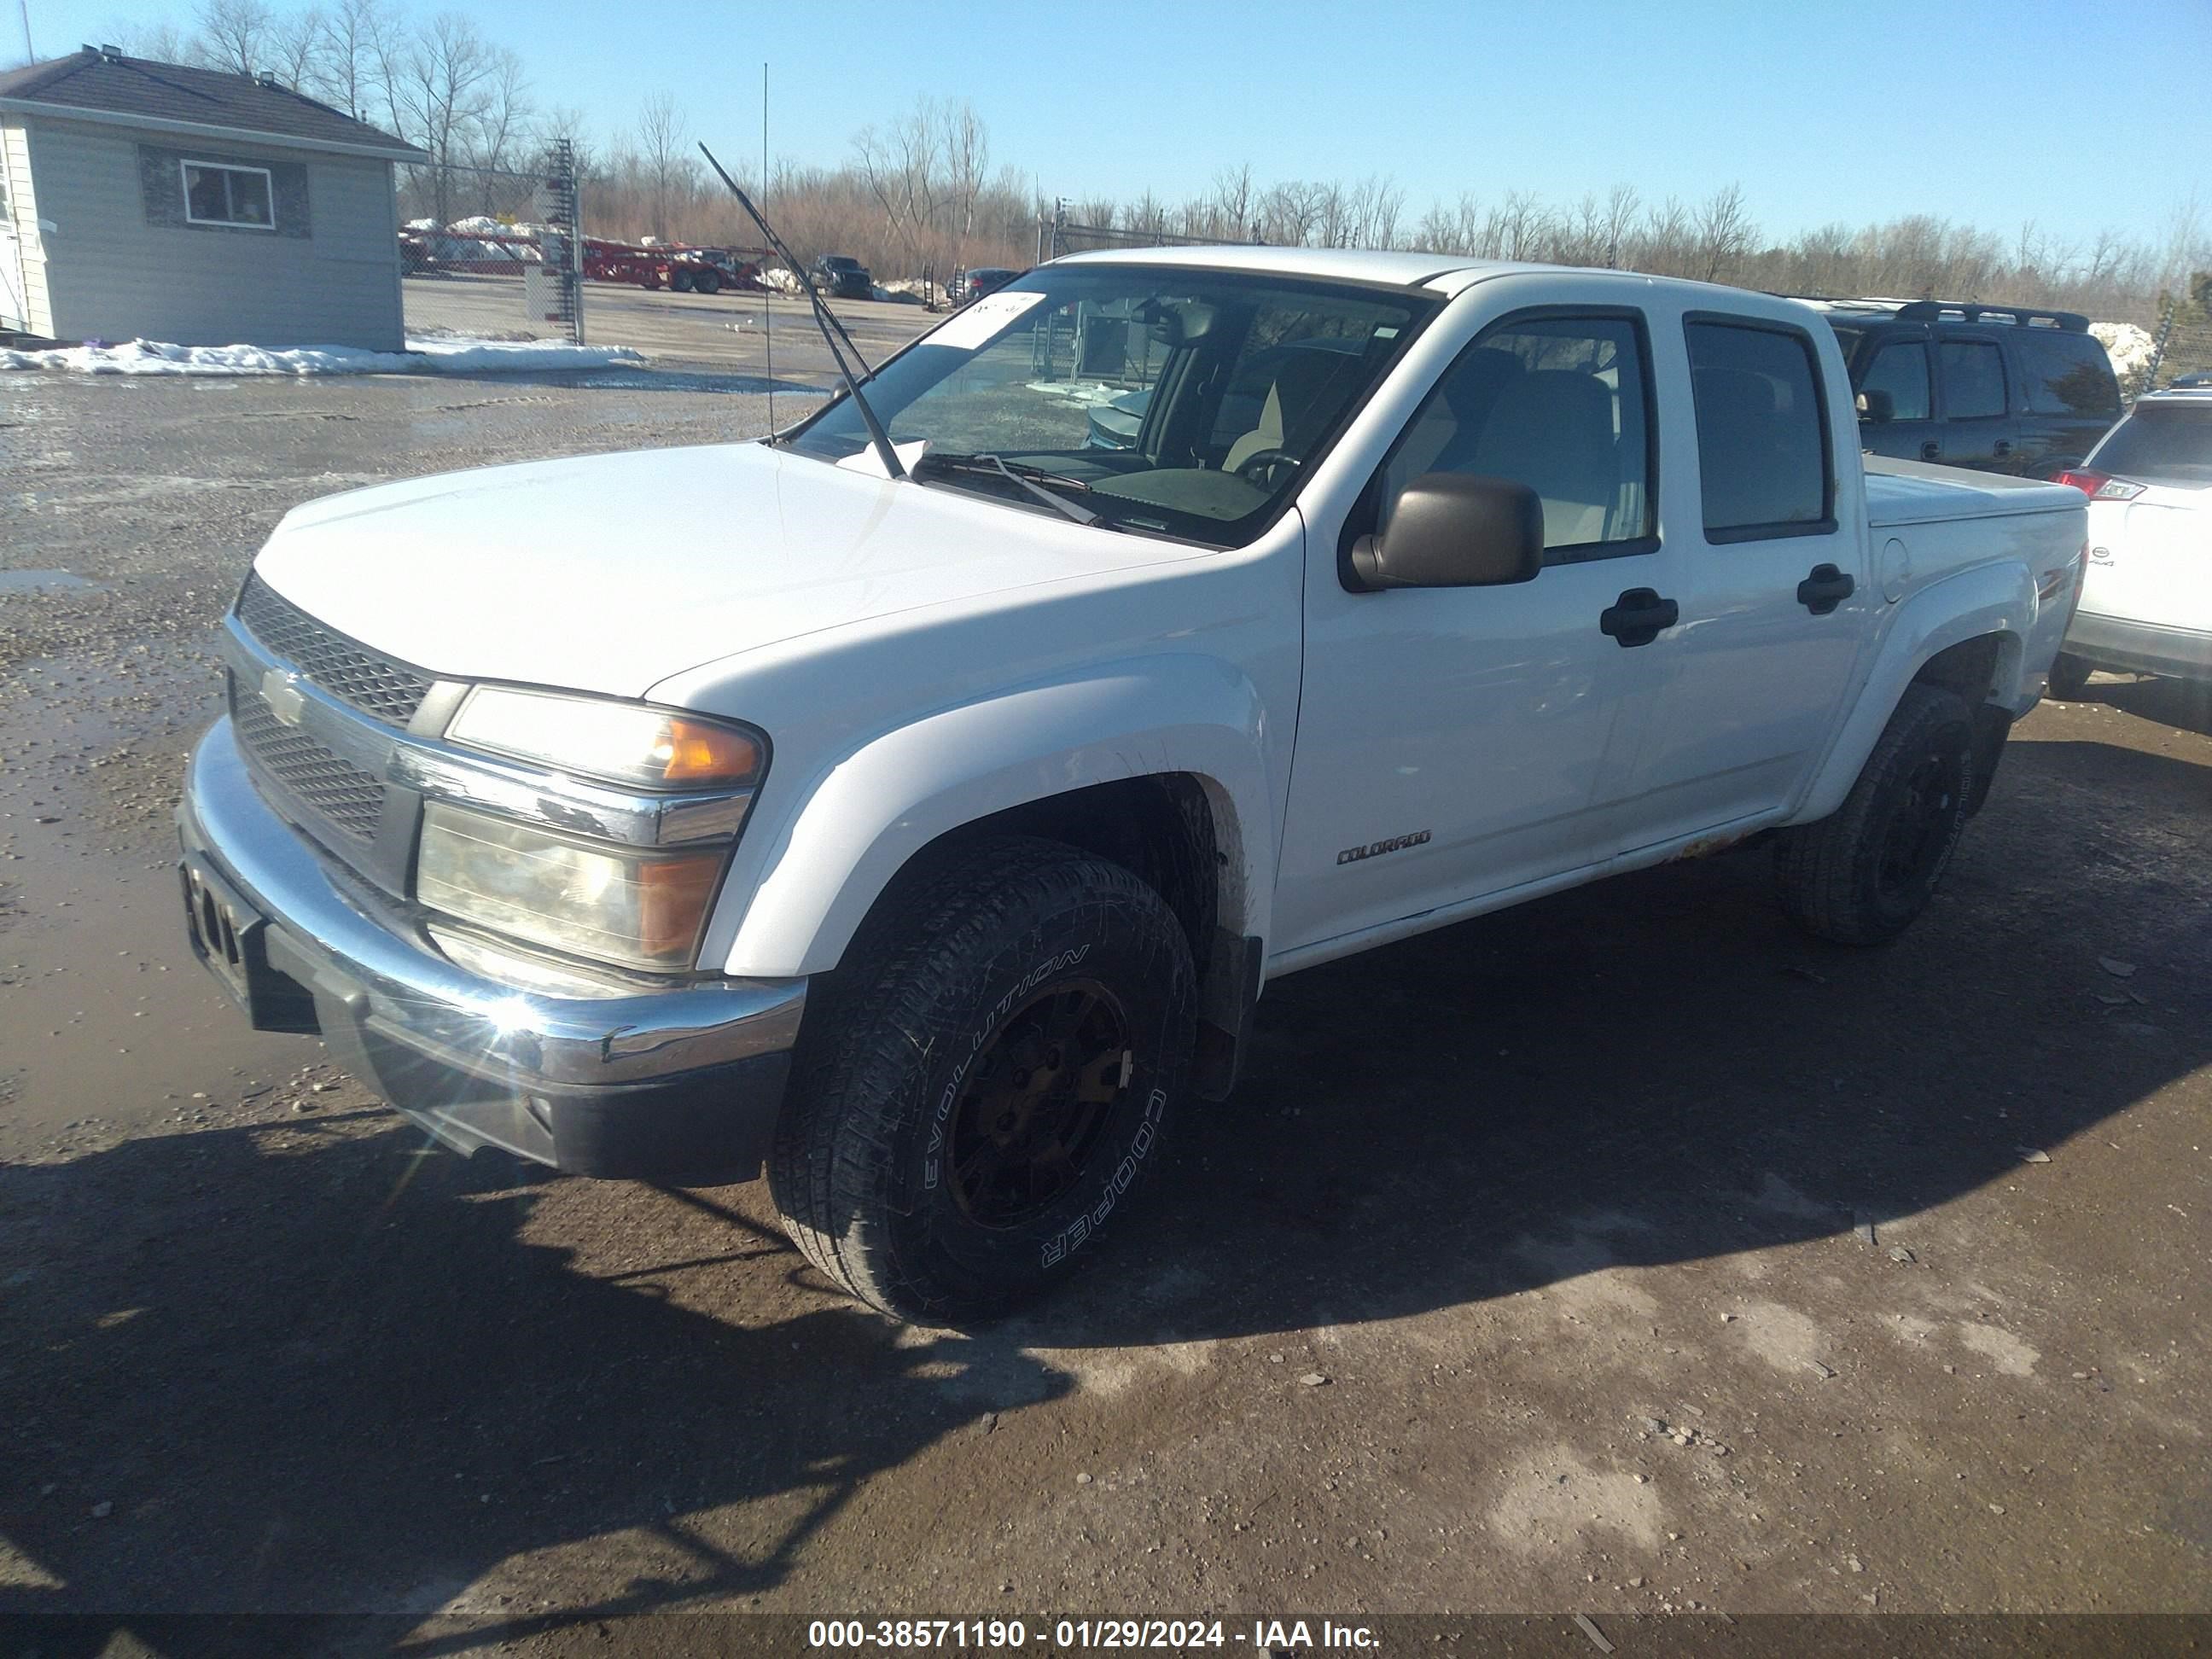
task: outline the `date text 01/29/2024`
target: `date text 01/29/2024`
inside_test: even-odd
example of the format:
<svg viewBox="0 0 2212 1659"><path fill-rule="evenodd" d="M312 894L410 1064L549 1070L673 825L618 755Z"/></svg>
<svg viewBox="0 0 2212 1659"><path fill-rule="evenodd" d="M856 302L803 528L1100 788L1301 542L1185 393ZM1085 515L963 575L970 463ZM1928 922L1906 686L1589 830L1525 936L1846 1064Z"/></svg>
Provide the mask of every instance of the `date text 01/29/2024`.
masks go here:
<svg viewBox="0 0 2212 1659"><path fill-rule="evenodd" d="M1025 1621L1016 1620L908 1619L894 1620L834 1620L811 1621L807 1632L808 1647L814 1650L866 1649L914 1650L936 1648L998 1650L1022 1650L1033 1638L1042 1647L1049 1631L1051 1646L1059 1649L1126 1650L1244 1647L1260 1652L1291 1650L1358 1650L1375 1648L1377 1637L1369 1626L1322 1621L1256 1620L1246 1629L1230 1628L1221 1620L1061 1619L1031 1630Z"/></svg>

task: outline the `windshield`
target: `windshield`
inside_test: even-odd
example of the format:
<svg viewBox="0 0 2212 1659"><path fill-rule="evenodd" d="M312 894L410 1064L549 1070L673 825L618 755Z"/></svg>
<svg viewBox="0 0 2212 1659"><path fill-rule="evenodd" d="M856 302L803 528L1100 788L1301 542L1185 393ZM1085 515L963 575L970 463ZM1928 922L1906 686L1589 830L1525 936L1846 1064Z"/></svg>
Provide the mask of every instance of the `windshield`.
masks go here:
<svg viewBox="0 0 2212 1659"><path fill-rule="evenodd" d="M932 484L975 490L1033 509L1050 511L996 469L950 465L951 457L992 454L1117 527L1235 546L1258 534L1441 301L1398 289L1155 266L1075 265L1036 270L975 302L888 364L864 391L896 444L929 443L917 476ZM835 462L859 453L869 440L848 397L835 402L789 440L793 450Z"/></svg>
<svg viewBox="0 0 2212 1659"><path fill-rule="evenodd" d="M2212 483L2212 404L2140 404L2131 415L2112 431L2087 463L2099 471L2139 480L2197 484Z"/></svg>

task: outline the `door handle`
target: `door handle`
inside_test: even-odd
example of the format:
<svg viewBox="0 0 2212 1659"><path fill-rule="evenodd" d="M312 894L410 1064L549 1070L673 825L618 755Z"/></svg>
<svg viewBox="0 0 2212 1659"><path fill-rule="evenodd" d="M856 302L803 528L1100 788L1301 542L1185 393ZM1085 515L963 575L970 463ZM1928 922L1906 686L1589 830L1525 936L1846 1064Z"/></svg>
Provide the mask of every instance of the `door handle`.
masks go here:
<svg viewBox="0 0 2212 1659"><path fill-rule="evenodd" d="M1823 563L1816 565L1796 591L1796 600L1815 616L1825 616L1835 611L1841 602L1852 595L1856 588L1855 579L1832 563Z"/></svg>
<svg viewBox="0 0 2212 1659"><path fill-rule="evenodd" d="M2010 454L2013 446L2009 440L1997 440L1993 446L1993 455L2002 458Z"/></svg>
<svg viewBox="0 0 2212 1659"><path fill-rule="evenodd" d="M1662 599L1653 588L1644 587L1624 591L1614 605L1600 614L1600 630L1626 649L1651 642L1662 630L1675 625L1680 617L1679 605L1674 599Z"/></svg>
<svg viewBox="0 0 2212 1659"><path fill-rule="evenodd" d="M1920 448L1920 457L1924 460L1935 460L1940 459L1941 447L1939 441L1929 440L1923 442Z"/></svg>

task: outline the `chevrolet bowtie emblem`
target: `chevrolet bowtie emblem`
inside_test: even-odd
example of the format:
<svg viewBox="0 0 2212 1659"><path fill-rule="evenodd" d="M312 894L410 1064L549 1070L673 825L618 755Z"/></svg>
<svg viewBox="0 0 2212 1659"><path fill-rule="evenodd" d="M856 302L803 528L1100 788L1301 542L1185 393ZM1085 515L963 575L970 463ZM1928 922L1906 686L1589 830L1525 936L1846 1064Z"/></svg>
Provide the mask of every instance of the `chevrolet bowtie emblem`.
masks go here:
<svg viewBox="0 0 2212 1659"><path fill-rule="evenodd" d="M275 718L286 726L296 727L300 723L306 699L298 686L296 675L278 668L270 668L264 674L260 689L262 696Z"/></svg>

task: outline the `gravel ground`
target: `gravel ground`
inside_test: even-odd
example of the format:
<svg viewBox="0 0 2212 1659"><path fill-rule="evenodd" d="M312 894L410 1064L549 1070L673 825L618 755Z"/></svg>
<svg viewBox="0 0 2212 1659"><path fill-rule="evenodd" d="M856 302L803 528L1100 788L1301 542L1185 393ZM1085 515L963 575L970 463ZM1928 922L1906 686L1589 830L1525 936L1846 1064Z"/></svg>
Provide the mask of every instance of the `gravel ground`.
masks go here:
<svg viewBox="0 0 2212 1659"><path fill-rule="evenodd" d="M895 1330L830 1294L782 1240L758 1187L687 1193L571 1180L433 1152L305 1041L249 1034L187 956L175 909L169 818L187 739L212 711L210 633L260 538L288 505L349 484L466 464L757 431L763 409L744 381L635 373L581 384L379 380L322 384L0 379L0 1613L237 1611L487 1614L530 1652L588 1646L608 1613L674 1609L974 1613L1379 1612L2212 1612L2206 1264L2212 1260L2212 706L2171 684L2111 679L2026 721L1933 911L1893 949L1841 954L1786 931L1755 851L1643 873L1283 980L1268 990L1248 1079L1226 1106L1188 1114L1146 1208L1071 1295L1015 1323L967 1333Z"/></svg>

